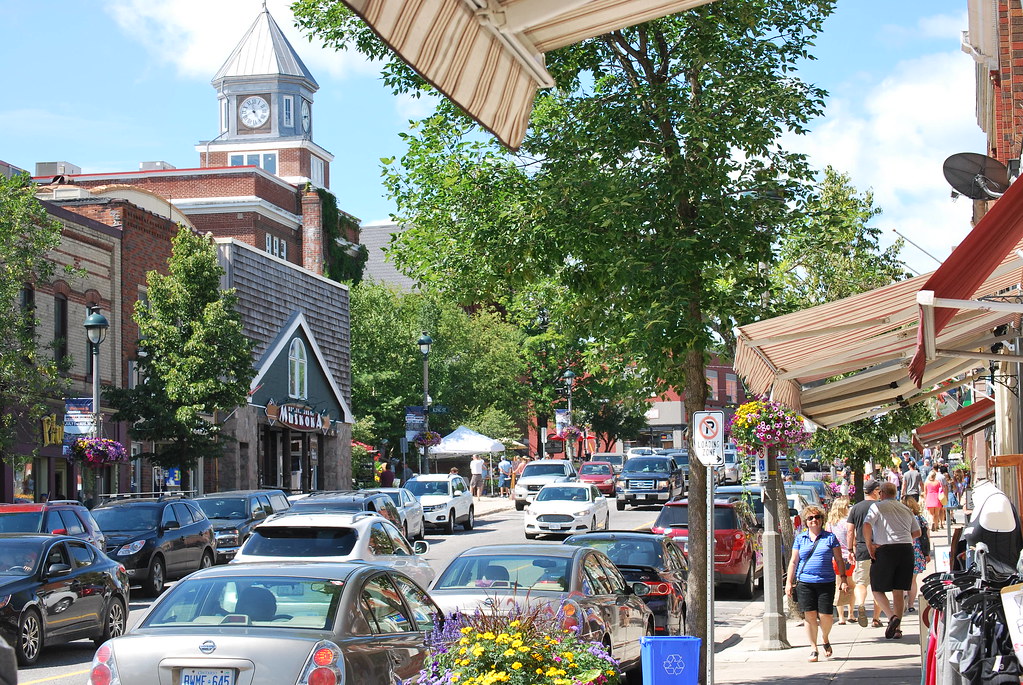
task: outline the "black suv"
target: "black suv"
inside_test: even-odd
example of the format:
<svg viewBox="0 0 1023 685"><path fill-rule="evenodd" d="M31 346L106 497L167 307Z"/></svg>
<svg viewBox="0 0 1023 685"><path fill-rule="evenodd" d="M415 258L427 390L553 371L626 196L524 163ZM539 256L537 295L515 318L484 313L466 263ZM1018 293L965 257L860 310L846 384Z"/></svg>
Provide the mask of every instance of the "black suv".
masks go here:
<svg viewBox="0 0 1023 685"><path fill-rule="evenodd" d="M121 498L107 500L93 509L92 514L107 535L107 555L125 566L131 582L141 584L146 595L157 596L162 592L167 579L180 578L198 569L212 566L216 558L216 543L213 525L195 501L177 496L162 496L158 498Z"/></svg>
<svg viewBox="0 0 1023 685"><path fill-rule="evenodd" d="M664 503L683 495L685 491L684 472L674 457L661 455L644 455L630 458L625 462L616 484L617 510L624 510L628 504L651 504Z"/></svg>
<svg viewBox="0 0 1023 685"><path fill-rule="evenodd" d="M397 526L402 529L401 515L388 494L375 490L362 490L358 491L338 491L313 493L292 503L291 510L305 512L325 511L334 513L367 511L374 512L389 520Z"/></svg>
<svg viewBox="0 0 1023 685"><path fill-rule="evenodd" d="M105 538L100 527L85 506L75 500L54 500L43 503L9 504L0 505L0 533L44 533L69 535L89 542L101 550L105 550Z"/></svg>
<svg viewBox="0 0 1023 685"><path fill-rule="evenodd" d="M290 506L285 493L277 488L267 490L235 490L203 495L195 498L195 502L213 523L216 540L217 563L226 563L232 559L248 537L253 527L271 515L288 510Z"/></svg>

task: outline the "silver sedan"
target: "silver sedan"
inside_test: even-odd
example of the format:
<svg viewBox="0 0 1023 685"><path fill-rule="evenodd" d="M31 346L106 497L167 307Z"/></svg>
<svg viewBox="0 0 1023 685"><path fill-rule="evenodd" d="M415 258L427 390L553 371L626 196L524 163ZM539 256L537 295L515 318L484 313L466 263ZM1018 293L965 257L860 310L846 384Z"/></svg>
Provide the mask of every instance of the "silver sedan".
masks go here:
<svg viewBox="0 0 1023 685"><path fill-rule="evenodd" d="M124 636L107 641L97 651L90 673L90 685L115 685L134 683L160 683L168 685L338 685L355 679L362 685L392 685L396 682L410 682L420 672L426 656L425 633L432 629L440 611L423 589L401 573L364 564L298 563L294 564L239 564L207 569L190 575L157 601L141 624Z"/></svg>

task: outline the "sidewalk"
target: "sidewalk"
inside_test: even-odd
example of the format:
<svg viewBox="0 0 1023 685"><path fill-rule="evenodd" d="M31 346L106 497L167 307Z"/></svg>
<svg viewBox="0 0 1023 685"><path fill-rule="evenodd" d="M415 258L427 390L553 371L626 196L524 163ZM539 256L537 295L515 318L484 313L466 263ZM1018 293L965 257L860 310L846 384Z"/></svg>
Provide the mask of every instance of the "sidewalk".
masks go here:
<svg viewBox="0 0 1023 685"><path fill-rule="evenodd" d="M489 514L507 510L514 509L514 500L507 497L501 497L485 496L478 500L474 500L473 506L474 508L474 515L478 518Z"/></svg>

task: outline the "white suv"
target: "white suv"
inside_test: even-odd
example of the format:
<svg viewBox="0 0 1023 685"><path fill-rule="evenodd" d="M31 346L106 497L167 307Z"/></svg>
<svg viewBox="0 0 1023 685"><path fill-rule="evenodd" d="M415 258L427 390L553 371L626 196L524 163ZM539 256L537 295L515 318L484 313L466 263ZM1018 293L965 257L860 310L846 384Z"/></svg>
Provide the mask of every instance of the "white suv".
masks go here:
<svg viewBox="0 0 1023 685"><path fill-rule="evenodd" d="M474 509L472 495L464 479L460 476L453 474L430 474L415 476L403 486L415 495L422 505L425 524L430 527L438 527L452 535L456 524L461 524L465 530L471 530L474 524Z"/></svg>
<svg viewBox="0 0 1023 685"><path fill-rule="evenodd" d="M259 562L308 561L334 562L359 560L392 567L406 574L424 587L429 586L436 573L423 557L429 550L429 543L419 540L412 546L393 523L372 512L342 513L314 512L286 512L271 517L253 529L231 563Z"/></svg>
<svg viewBox="0 0 1023 685"><path fill-rule="evenodd" d="M549 483L574 481L578 480L575 468L570 461L562 459L547 459L534 461L527 463L514 488L515 506L517 510L522 511L528 503L532 501L543 486Z"/></svg>

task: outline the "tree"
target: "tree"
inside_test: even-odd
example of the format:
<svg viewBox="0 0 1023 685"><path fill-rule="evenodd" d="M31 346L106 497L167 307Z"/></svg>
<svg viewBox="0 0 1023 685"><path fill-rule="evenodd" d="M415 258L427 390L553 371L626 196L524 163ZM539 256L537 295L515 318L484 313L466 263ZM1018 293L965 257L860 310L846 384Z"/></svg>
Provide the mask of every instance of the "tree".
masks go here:
<svg viewBox="0 0 1023 685"><path fill-rule="evenodd" d="M37 321L32 299L21 295L30 292L34 284L48 281L55 272L55 264L47 259L47 253L61 244L62 225L49 216L34 194L34 187L26 173L8 178L0 175L0 266L0 297L8 324L0 328L0 458L9 458L9 450L16 440L19 427L38 425L39 419L51 410L47 403L64 396L68 381L61 375L62 367L50 355L44 354L36 334Z"/></svg>
<svg viewBox="0 0 1023 685"><path fill-rule="evenodd" d="M571 296L559 312L612 353L637 365L659 389L684 388L688 411L703 408L706 398L705 361L714 340L706 313L724 311L767 287L767 277L755 265L774 263L772 249L811 175L803 157L783 149L780 138L785 132L803 133L807 122L821 113L823 92L799 80L795 71L834 4L829 0L750 0L739 3L717 2L548 53L546 62L559 87L538 97L529 134L518 156L500 149L446 102L405 139L408 151L386 177L406 231L394 249L403 268L419 280L486 301L541 278L555 278ZM299 22L335 46L353 45L370 56L388 58L387 50L364 26L327 0L306 0L295 7ZM706 548L691 544L689 621L705 639ZM384 76L396 91L413 91L423 83L391 58ZM704 511L707 472L694 463L690 510ZM706 521L693 517L690 540L705 540ZM726 289L719 281L740 274ZM781 196L792 203L764 200Z"/></svg>
<svg viewBox="0 0 1023 685"><path fill-rule="evenodd" d="M138 356L139 382L135 388L106 388L104 394L116 412L112 420L129 422L135 440L156 442L155 452L146 454L156 465L190 468L202 457L214 458L222 455L223 443L222 427L227 412L247 402L249 387L254 374L252 341L243 334L241 317L235 310L236 296L233 290L220 290L221 269L215 248L209 239L183 227L174 238L167 276L153 270L147 274L147 300L136 302L134 318L139 327Z"/></svg>

